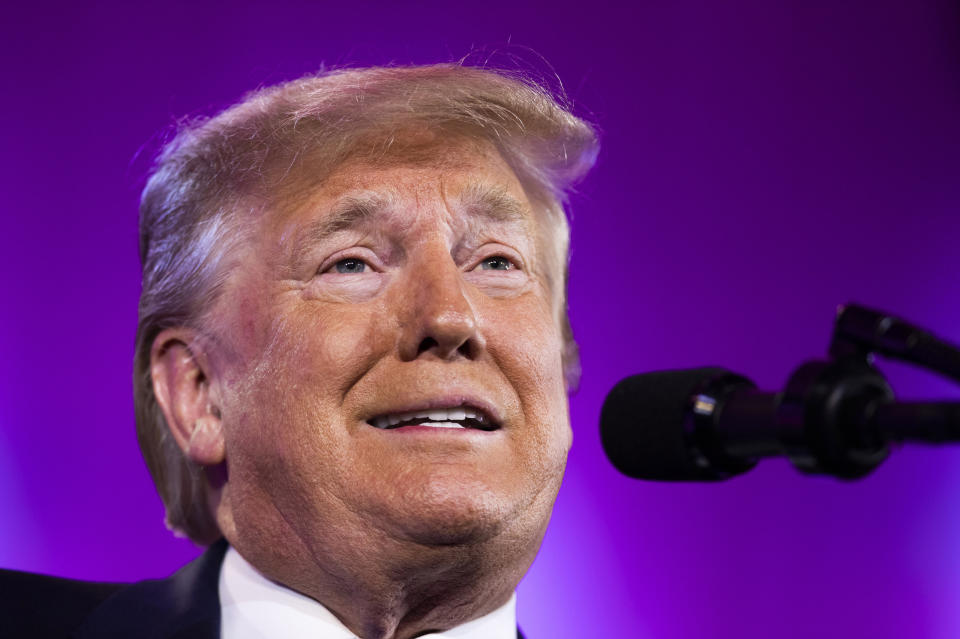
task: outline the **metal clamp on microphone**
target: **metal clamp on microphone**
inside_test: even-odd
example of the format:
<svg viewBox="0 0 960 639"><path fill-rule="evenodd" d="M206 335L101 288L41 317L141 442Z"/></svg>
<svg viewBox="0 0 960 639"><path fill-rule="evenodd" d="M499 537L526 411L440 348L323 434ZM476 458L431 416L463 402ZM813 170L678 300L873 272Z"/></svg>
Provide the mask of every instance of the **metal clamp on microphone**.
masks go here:
<svg viewBox="0 0 960 639"><path fill-rule="evenodd" d="M827 360L808 361L793 371L783 392L761 392L751 380L721 368L705 368L647 373L623 379L608 395L601 411L601 439L608 458L621 472L634 478L685 481L717 481L749 471L762 457L785 456L802 472L854 479L867 475L889 455L891 444L911 441L931 443L960 442L960 402L895 402L892 389L873 363L874 353L914 364L960 383L960 348L891 315L852 304L839 308Z"/></svg>

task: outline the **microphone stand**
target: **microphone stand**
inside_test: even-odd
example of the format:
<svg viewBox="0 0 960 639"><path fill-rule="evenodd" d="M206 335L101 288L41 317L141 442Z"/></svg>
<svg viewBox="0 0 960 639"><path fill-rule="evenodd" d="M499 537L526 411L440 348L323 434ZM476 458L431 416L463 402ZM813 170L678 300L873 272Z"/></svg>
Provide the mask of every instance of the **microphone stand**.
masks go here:
<svg viewBox="0 0 960 639"><path fill-rule="evenodd" d="M891 444L905 441L944 442L960 441L960 402L928 402L894 403L893 391L882 374L872 365L876 354L909 363L960 383L960 349L925 330L883 312L852 304L839 307L829 350L829 359L805 362L791 376L784 391L777 396L777 426L780 454L786 454L797 468L804 472L853 479L866 476L888 456Z"/></svg>

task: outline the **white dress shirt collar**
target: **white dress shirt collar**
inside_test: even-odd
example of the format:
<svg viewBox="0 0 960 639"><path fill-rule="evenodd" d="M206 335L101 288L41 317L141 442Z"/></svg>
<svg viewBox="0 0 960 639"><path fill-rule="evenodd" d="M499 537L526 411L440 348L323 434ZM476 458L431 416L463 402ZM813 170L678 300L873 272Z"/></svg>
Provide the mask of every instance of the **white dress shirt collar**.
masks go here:
<svg viewBox="0 0 960 639"><path fill-rule="evenodd" d="M222 566L218 584L221 607L221 639L263 639L279 637L290 639L357 639L335 616L320 603L295 591L272 582L262 575L231 547L227 550ZM419 639L516 639L515 594L507 604L482 617L441 633L424 635Z"/></svg>

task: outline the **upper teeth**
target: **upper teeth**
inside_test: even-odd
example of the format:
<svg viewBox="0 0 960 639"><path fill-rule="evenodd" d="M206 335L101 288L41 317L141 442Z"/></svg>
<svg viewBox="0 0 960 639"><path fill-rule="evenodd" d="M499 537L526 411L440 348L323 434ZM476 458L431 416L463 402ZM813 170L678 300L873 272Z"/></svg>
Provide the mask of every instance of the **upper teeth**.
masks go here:
<svg viewBox="0 0 960 639"><path fill-rule="evenodd" d="M466 419L472 419L485 422L484 416L468 408L462 407L455 408L413 411L380 416L370 421L375 427L384 429L412 419L425 419L434 422L460 422Z"/></svg>

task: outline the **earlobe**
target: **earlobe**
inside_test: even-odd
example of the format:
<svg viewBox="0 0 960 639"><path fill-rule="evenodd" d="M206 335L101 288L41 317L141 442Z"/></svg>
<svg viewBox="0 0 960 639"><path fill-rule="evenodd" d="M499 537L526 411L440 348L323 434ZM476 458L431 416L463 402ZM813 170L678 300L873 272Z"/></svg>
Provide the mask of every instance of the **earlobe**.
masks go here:
<svg viewBox="0 0 960 639"><path fill-rule="evenodd" d="M188 329L165 329L155 338L151 352L151 375L155 396L172 435L180 448L188 458L200 465L209 466L221 463L225 459L224 441L219 408L204 352L199 346L196 332Z"/></svg>

